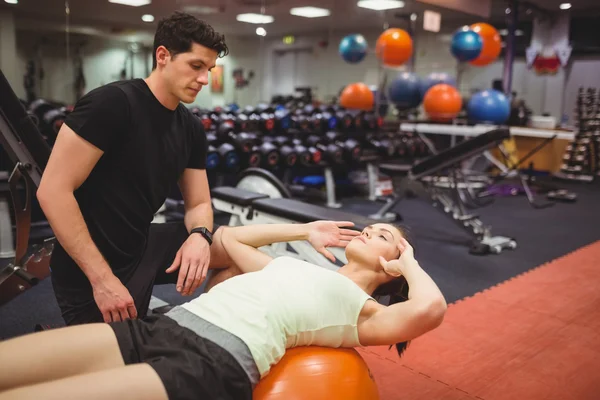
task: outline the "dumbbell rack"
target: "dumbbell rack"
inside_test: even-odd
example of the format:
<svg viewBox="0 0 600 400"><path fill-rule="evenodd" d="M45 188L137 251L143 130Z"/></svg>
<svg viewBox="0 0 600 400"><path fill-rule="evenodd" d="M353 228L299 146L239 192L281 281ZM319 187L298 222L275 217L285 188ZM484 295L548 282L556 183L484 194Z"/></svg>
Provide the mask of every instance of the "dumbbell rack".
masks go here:
<svg viewBox="0 0 600 400"><path fill-rule="evenodd" d="M586 88L580 87L575 111L577 123L577 132L575 138L567 147L563 156L563 163L560 171L555 176L562 179L585 182L592 182L596 176L600 175L600 163L597 156L600 149L600 97L599 99L600 92L595 88Z"/></svg>

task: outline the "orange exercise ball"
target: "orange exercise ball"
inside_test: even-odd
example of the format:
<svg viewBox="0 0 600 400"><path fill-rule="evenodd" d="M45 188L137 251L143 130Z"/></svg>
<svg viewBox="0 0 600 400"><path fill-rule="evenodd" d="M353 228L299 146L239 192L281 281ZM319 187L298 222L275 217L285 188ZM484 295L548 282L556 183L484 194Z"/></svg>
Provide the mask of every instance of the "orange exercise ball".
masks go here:
<svg viewBox="0 0 600 400"><path fill-rule="evenodd" d="M400 66L411 58L413 51L413 41L409 34L404 30L396 28L390 28L382 33L377 40L376 45L376 54L382 61L384 65L393 66Z"/></svg>
<svg viewBox="0 0 600 400"><path fill-rule="evenodd" d="M337 348L339 349L313 346L290 348L283 357L259 383L254 389L253 400L331 400L335 399L354 400L379 400L379 394L376 384L365 361L355 349Z"/></svg>
<svg viewBox="0 0 600 400"><path fill-rule="evenodd" d="M462 97L456 88L447 84L437 84L430 88L426 93L424 97L423 104L425 111L431 120L441 122L446 122L451 120L457 116L461 110L462 106Z"/></svg>
<svg viewBox="0 0 600 400"><path fill-rule="evenodd" d="M473 65L478 66L484 66L496 60L501 51L502 43L501 38L497 30L492 26L486 23L477 23L470 26L472 30L480 35L483 43L482 49L480 55L475 59L469 62Z"/></svg>
<svg viewBox="0 0 600 400"><path fill-rule="evenodd" d="M340 105L345 108L350 109L355 109L368 111L373 109L375 99L373 93L365 83L352 83L345 87L340 96Z"/></svg>

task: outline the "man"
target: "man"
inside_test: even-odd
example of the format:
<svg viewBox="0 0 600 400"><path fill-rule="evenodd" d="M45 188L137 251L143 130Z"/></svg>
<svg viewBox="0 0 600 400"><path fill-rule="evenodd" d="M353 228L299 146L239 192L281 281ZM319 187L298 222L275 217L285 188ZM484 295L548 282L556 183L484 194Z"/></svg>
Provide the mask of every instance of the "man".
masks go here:
<svg viewBox="0 0 600 400"><path fill-rule="evenodd" d="M69 325L103 321L110 322L145 316L148 308L153 285L177 282L177 290L183 295L191 295L203 281L210 266L224 265L223 254L211 254L213 219L209 188L205 168L207 142L201 123L182 103L192 103L203 86L208 84L208 73L215 65L217 59L229 53L223 35L216 33L211 26L187 14L178 13L160 21L154 39L153 70L149 77L112 83L91 91L80 100L60 130L36 196L58 240L51 262L53 288L65 322ZM184 224L151 224L154 215L177 183L186 205Z"/></svg>

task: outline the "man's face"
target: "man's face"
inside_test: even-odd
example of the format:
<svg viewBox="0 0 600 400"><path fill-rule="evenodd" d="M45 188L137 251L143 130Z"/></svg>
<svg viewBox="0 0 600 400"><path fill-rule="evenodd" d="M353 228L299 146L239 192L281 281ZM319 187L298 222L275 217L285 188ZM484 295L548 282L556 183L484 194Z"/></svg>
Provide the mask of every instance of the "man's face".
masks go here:
<svg viewBox="0 0 600 400"><path fill-rule="evenodd" d="M168 84L169 91L183 103L192 103L204 85L207 85L209 81L208 73L215 65L218 54L213 50L193 42L190 52L180 53L172 57L169 52L165 57L164 74Z"/></svg>

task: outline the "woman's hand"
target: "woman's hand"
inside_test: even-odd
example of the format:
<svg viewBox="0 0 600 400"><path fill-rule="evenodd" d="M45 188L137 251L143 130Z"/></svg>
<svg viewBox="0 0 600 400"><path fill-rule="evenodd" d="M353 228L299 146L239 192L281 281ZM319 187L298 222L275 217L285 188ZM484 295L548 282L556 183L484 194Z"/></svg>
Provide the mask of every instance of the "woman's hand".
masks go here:
<svg viewBox="0 0 600 400"><path fill-rule="evenodd" d="M398 244L398 248L400 251L400 255L399 259L395 259L388 261L383 258L384 257L379 256L380 263L386 273L391 276L396 277L403 275L405 269L417 262L414 257L414 252L412 247L405 238L401 238Z"/></svg>
<svg viewBox="0 0 600 400"><path fill-rule="evenodd" d="M308 240L317 251L333 262L335 262L336 259L334 255L325 248L330 247L338 247L345 248L350 241L355 237L361 234L359 231L348 229L341 229L344 227L350 227L354 226L354 222L344 221L316 221L307 224L309 234L308 236Z"/></svg>

